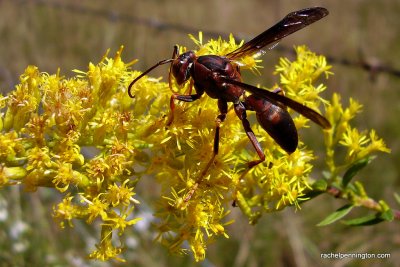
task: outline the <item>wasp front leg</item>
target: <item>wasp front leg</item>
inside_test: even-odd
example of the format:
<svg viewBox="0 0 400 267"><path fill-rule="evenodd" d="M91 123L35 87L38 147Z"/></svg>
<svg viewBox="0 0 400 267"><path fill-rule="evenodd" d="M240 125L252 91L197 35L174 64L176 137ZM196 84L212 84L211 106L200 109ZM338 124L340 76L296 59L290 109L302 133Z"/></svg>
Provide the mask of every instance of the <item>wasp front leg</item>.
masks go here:
<svg viewBox="0 0 400 267"><path fill-rule="evenodd" d="M171 109L169 120L168 118L167 126L171 125L174 119L175 101L174 103L175 99L176 99L180 101L187 102L192 102L199 99L204 93L204 90L198 89L196 87L196 92L195 94L187 95L183 95L174 93L171 97L170 100L170 111Z"/></svg>

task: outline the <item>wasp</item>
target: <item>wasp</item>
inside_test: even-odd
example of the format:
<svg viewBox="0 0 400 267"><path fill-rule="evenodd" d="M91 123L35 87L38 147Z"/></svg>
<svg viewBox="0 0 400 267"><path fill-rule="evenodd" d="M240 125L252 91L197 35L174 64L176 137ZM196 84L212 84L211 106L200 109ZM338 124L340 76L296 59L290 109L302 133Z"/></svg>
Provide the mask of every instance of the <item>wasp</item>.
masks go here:
<svg viewBox="0 0 400 267"><path fill-rule="evenodd" d="M245 56L253 56L261 51L265 47L273 45L283 38L319 20L328 15L328 10L321 7L312 7L289 13L280 21L273 26L249 41L237 49L223 56L213 55L207 55L197 56L194 51L188 51L178 55L178 46L174 46L173 57L159 62L134 79L128 87L128 95L133 98L132 87L137 81L154 69L163 64L171 63L169 78L169 83L171 88L171 75L175 78L178 85L182 85L189 81L194 85L195 93L186 95L175 93L170 98L171 117L168 124L172 123L175 104L175 100L189 102L197 100L206 93L209 97L217 99L219 114L216 120L216 125L213 150L213 158L218 154L220 126L226 118L228 111L228 103L233 103L233 108L237 116L241 121L244 129L251 143L258 155L259 159L247 162L250 169L265 160L265 154L253 131L247 118L247 111L254 111L258 122L280 147L289 154L293 153L298 145L298 134L293 120L285 107L289 107L308 118L325 129L331 128L329 121L319 113L308 107L285 96L280 88L273 91L265 90L243 82L241 76L238 60ZM245 91L251 94L246 96Z"/></svg>

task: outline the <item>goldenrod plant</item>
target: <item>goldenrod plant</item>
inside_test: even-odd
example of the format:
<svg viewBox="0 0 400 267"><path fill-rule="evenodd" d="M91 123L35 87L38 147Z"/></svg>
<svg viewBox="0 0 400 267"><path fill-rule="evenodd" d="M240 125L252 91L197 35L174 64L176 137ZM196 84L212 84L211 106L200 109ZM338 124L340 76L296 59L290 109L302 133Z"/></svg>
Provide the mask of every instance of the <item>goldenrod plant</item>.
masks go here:
<svg viewBox="0 0 400 267"><path fill-rule="evenodd" d="M330 121L332 129L320 130L321 141L325 142L325 154L317 156L326 162L326 170L312 173L316 155L301 139L308 131L310 124L308 119L290 110L300 134L298 149L290 155L283 151L253 119L249 111L252 127L264 150L266 161L248 170L246 163L258 158L232 108L221 128L220 151L210 166L206 166L212 157L215 123L218 110L215 100L205 96L193 103L176 102L173 123L166 125L170 116L169 100L172 92L187 93L188 86L181 88L172 83L172 88L160 78L145 76L132 87L133 99L128 96L127 86L140 72L132 69L135 61L125 63L122 59L122 46L112 59L106 54L98 64L90 63L87 71L75 70L76 75L70 78L64 77L59 71L55 74L42 73L36 66L28 66L20 78L20 83L7 96L1 96L0 145L0 186L23 186L26 192L34 192L40 187L50 187L63 198L60 202L54 204L53 215L60 227L72 227L78 219L90 224L98 222L101 227L101 235L89 258L106 261L112 259L122 260L124 230L133 227L141 219L137 211L141 204L137 199L145 198L146 190L138 197L136 187L143 178L159 185L158 199L153 199L156 239L175 253L193 253L195 261L204 260L208 243L219 237L229 238L225 226L233 223L227 216L232 208L239 208L253 225L264 214L280 211L288 207L298 209L304 201L309 201L324 193L345 199L347 204L321 221L320 225L326 225L342 218L354 208L362 206L370 210L366 216L345 221L348 225L362 225L399 219L400 215L382 200L378 201L369 198L360 179L354 179L362 168L371 163L377 152L391 152L373 130L359 130L352 125L352 120L361 110L362 105L351 98L348 107L343 107L340 95L329 90L330 99L322 98L321 93L327 89L323 81L331 76L331 68L323 55L317 55L304 46L297 46L295 59L281 58L274 72L280 82L264 89L282 88L287 96L320 112ZM197 38L189 36L197 46L196 55L223 55L239 47L232 36L227 42L220 38L203 43L201 32ZM261 58L245 57L239 63L242 69L249 69L257 73L260 67Z"/></svg>

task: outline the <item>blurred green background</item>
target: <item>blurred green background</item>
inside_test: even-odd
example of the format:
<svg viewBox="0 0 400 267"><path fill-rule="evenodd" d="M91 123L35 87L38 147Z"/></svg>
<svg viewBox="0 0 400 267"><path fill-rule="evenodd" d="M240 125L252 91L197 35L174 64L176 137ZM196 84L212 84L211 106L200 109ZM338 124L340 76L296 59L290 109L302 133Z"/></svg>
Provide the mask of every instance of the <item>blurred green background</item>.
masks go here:
<svg viewBox="0 0 400 267"><path fill-rule="evenodd" d="M261 76L245 75L246 83L270 85L275 82L272 71L280 56L289 56L293 45L305 44L313 51L330 57L334 74L327 82L329 96L334 92L339 92L345 100L352 96L364 105L364 112L354 121L360 130L375 128L393 152L388 155L382 154L356 179L362 179L369 194L376 199L384 199L392 206L397 208L392 193L400 191L400 160L400 127L398 115L400 111L400 77L379 69L387 67L400 71L400 0L307 1L257 0L183 1L179 0L115 1L62 0L56 1L0 1L0 91L4 94L14 87L27 65L37 65L42 72L55 73L59 67L63 75L72 76L72 69L86 70L89 62L97 63L109 47L112 55L122 45L126 46L122 57L126 62L136 59L140 60L133 68L143 71L160 60L171 56L173 44L186 45L189 49L195 47L186 34L203 30L205 40L210 39L208 33L233 34L240 38L250 38L263 31L292 11L312 6L324 6L330 11L330 15L317 23L281 41L278 47L263 56L265 66ZM229 227L230 239L219 240L208 248L206 261L196 264L190 256L173 256L159 244L152 242L153 235L145 223L134 228L127 239L126 266L303 266L400 266L400 234L398 221L369 227L349 228L339 223L321 228L314 225L344 203L328 196L323 196L302 206L300 211L289 210L266 216L255 226L251 226L237 208L229 216L237 222ZM0 191L0 266L124 266L116 262L101 263L88 261L85 255L93 246L99 231L78 223L73 229L60 230L53 222L51 216L52 207L58 200L51 190L42 189L34 194L24 194L19 187ZM391 258L386 260L329 260L320 258L320 254L330 252L391 253ZM316 148L315 139L322 143L322 135L316 127L302 137L310 147ZM151 210L146 209L146 200L140 199L143 204L139 211L146 222L151 222ZM166 77L168 68L162 66L151 75ZM375 68L369 71L361 67L364 63ZM145 193L150 190L143 184L138 189ZM321 175L317 168L314 175Z"/></svg>

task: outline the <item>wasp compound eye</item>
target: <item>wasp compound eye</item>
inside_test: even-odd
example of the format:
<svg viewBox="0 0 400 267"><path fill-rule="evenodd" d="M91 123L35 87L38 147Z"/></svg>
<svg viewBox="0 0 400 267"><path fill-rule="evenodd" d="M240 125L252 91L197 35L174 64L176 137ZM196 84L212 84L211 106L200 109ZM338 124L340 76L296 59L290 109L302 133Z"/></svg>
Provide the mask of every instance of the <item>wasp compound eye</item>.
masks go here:
<svg viewBox="0 0 400 267"><path fill-rule="evenodd" d="M190 73L191 67L196 57L193 51L188 51L188 52L181 54L178 58L173 61L172 66L172 73L173 75L176 79L178 85L182 85L185 82L190 78Z"/></svg>

